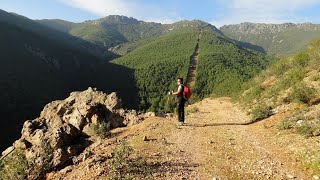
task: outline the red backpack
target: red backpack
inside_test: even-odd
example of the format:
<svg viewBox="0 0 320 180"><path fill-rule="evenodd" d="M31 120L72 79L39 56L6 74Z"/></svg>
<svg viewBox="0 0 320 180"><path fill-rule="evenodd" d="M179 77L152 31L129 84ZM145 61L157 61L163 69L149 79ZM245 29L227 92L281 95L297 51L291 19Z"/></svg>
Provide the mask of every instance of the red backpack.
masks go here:
<svg viewBox="0 0 320 180"><path fill-rule="evenodd" d="M189 99L191 96L192 95L189 87L185 85L184 86L184 90L183 94L186 99Z"/></svg>

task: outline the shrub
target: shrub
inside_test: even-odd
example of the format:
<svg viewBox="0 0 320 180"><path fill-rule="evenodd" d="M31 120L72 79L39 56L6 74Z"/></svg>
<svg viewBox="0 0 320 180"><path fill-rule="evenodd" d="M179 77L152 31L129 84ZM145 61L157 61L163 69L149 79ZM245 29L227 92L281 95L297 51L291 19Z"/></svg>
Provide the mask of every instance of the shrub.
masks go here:
<svg viewBox="0 0 320 180"><path fill-rule="evenodd" d="M103 122L96 124L95 123L92 127L92 130L94 134L100 136L101 138L105 138L106 137L110 134L109 129L110 131L110 123L105 122L104 120Z"/></svg>
<svg viewBox="0 0 320 180"><path fill-rule="evenodd" d="M310 77L311 82L312 81L316 81L320 80L320 74L316 74Z"/></svg>
<svg viewBox="0 0 320 180"><path fill-rule="evenodd" d="M193 113L199 112L199 109L196 107L191 107L193 108L188 108L186 113L187 115Z"/></svg>
<svg viewBox="0 0 320 180"><path fill-rule="evenodd" d="M290 129L294 127L293 124L294 126L294 122L288 120L284 120L282 121L277 124L277 129L281 130L285 130Z"/></svg>
<svg viewBox="0 0 320 180"><path fill-rule="evenodd" d="M277 76L283 75L283 73L289 69L289 65L288 65L287 61L284 60L286 59L282 59L278 61L271 66L272 72Z"/></svg>
<svg viewBox="0 0 320 180"><path fill-rule="evenodd" d="M272 115L272 107L270 106L263 105L259 105L253 109L251 113L252 117L252 120L255 121L257 120L266 118Z"/></svg>
<svg viewBox="0 0 320 180"><path fill-rule="evenodd" d="M262 92L263 92L263 88L259 85L257 86L252 87L249 91L244 94L243 98L242 98L244 102L248 102L246 103L253 101L251 100L257 99Z"/></svg>
<svg viewBox="0 0 320 180"><path fill-rule="evenodd" d="M115 149L113 159L109 161L109 168L111 169L111 173L112 179L129 179L142 178L146 178L150 173L147 167L147 163L145 159L145 158L142 157L137 155L134 151L133 147L129 145L127 141L123 141L122 144Z"/></svg>
<svg viewBox="0 0 320 180"><path fill-rule="evenodd" d="M299 68L294 68L289 70L283 78L274 85L271 89L267 91L267 97L270 97L278 95L280 91L285 90L299 83L303 80L305 73L305 69L298 67Z"/></svg>
<svg viewBox="0 0 320 180"><path fill-rule="evenodd" d="M293 63L294 67L296 65L303 67L306 67L308 64L310 60L310 57L308 53L306 52L302 52L300 53L294 57L292 65Z"/></svg>
<svg viewBox="0 0 320 180"><path fill-rule="evenodd" d="M27 160L23 151L18 151L16 150L9 155L1 161L0 162L0 179L17 180L22 180L27 179L28 174L29 164Z"/></svg>
<svg viewBox="0 0 320 180"><path fill-rule="evenodd" d="M304 165L304 167L308 169L311 168L312 169L314 173L320 174L320 160L314 162L312 162Z"/></svg>
<svg viewBox="0 0 320 180"><path fill-rule="evenodd" d="M302 84L294 86L290 95L290 97L289 99L294 102L308 103L312 100L311 99L315 97L315 89L313 88L308 87L304 84Z"/></svg>
<svg viewBox="0 0 320 180"><path fill-rule="evenodd" d="M49 143L42 143L40 147L39 156L39 158L35 159L31 159L28 161L25 156L24 151L19 150L15 150L9 155L0 162L0 179L6 179L13 180L18 179L16 180L23 179L43 179L44 176L46 172L50 171L52 167L51 164L53 157L53 150Z"/></svg>
<svg viewBox="0 0 320 180"><path fill-rule="evenodd" d="M314 128L313 126L308 124L304 124L304 125L297 127L297 131L300 135L307 136L312 136L312 131L313 133Z"/></svg>

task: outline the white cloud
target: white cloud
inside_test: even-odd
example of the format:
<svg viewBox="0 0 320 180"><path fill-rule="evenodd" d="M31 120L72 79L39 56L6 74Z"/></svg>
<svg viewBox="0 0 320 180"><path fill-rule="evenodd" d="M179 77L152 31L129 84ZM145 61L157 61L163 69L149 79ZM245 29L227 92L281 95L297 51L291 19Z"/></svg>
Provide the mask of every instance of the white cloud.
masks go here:
<svg viewBox="0 0 320 180"><path fill-rule="evenodd" d="M123 15L147 21L151 21L165 23L171 23L175 21L180 19L176 14L176 13L166 9L162 9L149 3L140 4L136 1L130 0L59 0L62 2L70 6L81 9L85 10L101 17L112 15Z"/></svg>
<svg viewBox="0 0 320 180"><path fill-rule="evenodd" d="M297 16L297 12L306 8L316 5L320 4L320 0L231 0L227 2L225 1L219 0L222 6L226 7L226 14L219 18L212 20L211 23L219 27L220 26L228 24L232 24L244 22L249 22L272 23L278 23L291 22L295 23L300 22L304 22L308 18L304 17Z"/></svg>

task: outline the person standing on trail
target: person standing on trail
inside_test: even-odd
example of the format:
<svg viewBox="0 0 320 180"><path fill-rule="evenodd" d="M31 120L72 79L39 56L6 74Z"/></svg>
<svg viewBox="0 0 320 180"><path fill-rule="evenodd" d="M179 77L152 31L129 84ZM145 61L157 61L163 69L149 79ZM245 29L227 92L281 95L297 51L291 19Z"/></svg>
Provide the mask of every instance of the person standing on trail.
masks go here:
<svg viewBox="0 0 320 180"><path fill-rule="evenodd" d="M185 98L183 94L184 91L183 78L178 78L177 81L178 87L176 92L171 91L171 92L168 93L176 96L176 105L178 116L179 125L183 125L185 120L184 108L186 99Z"/></svg>

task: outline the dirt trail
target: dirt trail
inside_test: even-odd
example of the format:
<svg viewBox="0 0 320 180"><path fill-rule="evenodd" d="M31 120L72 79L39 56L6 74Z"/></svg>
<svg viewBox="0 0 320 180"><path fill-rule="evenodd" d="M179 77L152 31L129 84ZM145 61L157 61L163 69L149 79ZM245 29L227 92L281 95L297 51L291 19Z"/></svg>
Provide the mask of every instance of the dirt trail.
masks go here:
<svg viewBox="0 0 320 180"><path fill-rule="evenodd" d="M126 139L134 148L137 153L146 158L152 172L150 179L193 179L208 180L213 178L230 180L233 179L312 179L313 175L310 171L305 170L301 165L301 159L291 151L291 145L299 147L305 145L304 141L297 143L295 142L298 136L288 136L279 134L273 127L274 123L272 119L262 121L248 125L225 125L235 123L244 123L249 121L249 116L228 98L220 98L216 99L206 99L198 103L188 106L187 110L192 111L192 113L188 113L185 126L177 126L176 117L168 118L154 117L148 118L140 124L131 127L119 128L112 131L114 138L104 140L96 143L86 150L92 154L90 158L79 164L62 171L55 175L56 179L73 179L77 177L79 179L102 179L108 176L108 174L105 160L100 158L111 152L114 147L120 145L119 140ZM98 158L100 166L95 163L90 167L90 163L97 161Z"/></svg>
<svg viewBox="0 0 320 180"><path fill-rule="evenodd" d="M185 84L190 87L192 87L193 86L195 82L196 70L198 58L199 52L199 44L202 32L201 30L198 36L197 42L194 52L190 58L189 66L186 82Z"/></svg>
<svg viewBox="0 0 320 180"><path fill-rule="evenodd" d="M199 111L187 117L187 122L186 126L172 133L169 139L176 144L177 148L185 151L193 162L200 165L194 169L197 173L199 179L209 179L216 177L223 179L288 179L292 178L303 179L309 179L313 176L307 174L304 170L300 168L296 162L296 158L289 155L286 150L276 144L270 136L266 136L267 130L261 123L249 125L222 125L220 124L244 123L249 121L249 117L227 98L222 98L218 99L208 99L199 104L194 105Z"/></svg>
<svg viewBox="0 0 320 180"><path fill-rule="evenodd" d="M236 123L241 124L249 121L249 117L228 98L220 98L216 99L207 99L199 103L189 106L189 108L197 110L187 116L186 125L181 127L175 127L176 122L175 118L158 123L153 129L145 131L138 139L132 141L138 144L139 149L143 149L143 152L148 152L150 158L157 162L165 164L169 161L169 165L162 167L169 172L166 174L159 173L159 179L211 179L214 177L221 179L312 179L312 175L301 167L298 159L284 147L277 144L277 134L269 131L262 122L255 123L250 125L224 125ZM148 143L137 143L143 135L154 140ZM165 139L166 145L162 144L160 139ZM154 154L158 155L155 158Z"/></svg>

